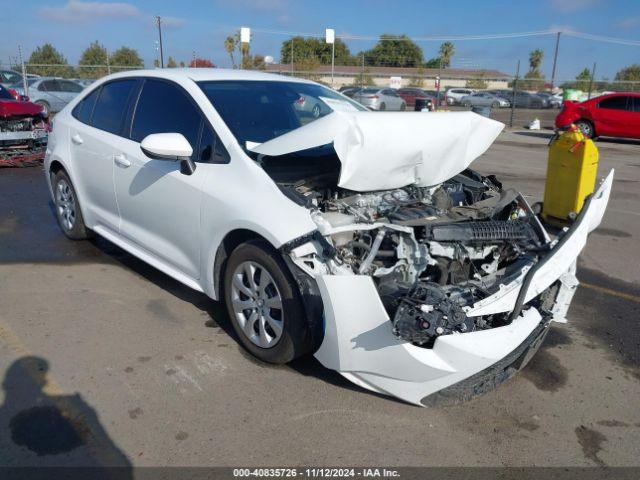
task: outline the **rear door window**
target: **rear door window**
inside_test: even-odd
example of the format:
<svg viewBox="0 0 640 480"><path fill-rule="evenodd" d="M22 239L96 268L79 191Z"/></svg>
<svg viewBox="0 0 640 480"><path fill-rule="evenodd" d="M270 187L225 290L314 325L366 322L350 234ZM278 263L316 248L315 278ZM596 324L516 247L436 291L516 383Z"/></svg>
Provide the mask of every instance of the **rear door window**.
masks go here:
<svg viewBox="0 0 640 480"><path fill-rule="evenodd" d="M631 108L628 101L630 97L624 96L614 96L616 97L611 97L603 100L599 102L599 108L607 109L620 110L630 110Z"/></svg>
<svg viewBox="0 0 640 480"><path fill-rule="evenodd" d="M121 131L127 105L131 94L137 81L136 79L127 79L110 82L102 86L98 99L94 108L91 123L94 127L119 135Z"/></svg>

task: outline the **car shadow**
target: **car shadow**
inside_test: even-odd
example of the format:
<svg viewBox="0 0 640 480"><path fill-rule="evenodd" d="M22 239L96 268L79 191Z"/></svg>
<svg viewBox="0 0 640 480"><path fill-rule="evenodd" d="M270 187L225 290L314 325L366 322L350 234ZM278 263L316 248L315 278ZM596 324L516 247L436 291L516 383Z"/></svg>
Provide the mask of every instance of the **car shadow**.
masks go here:
<svg viewBox="0 0 640 480"><path fill-rule="evenodd" d="M231 337L245 357L264 367L273 367L273 365L263 362L252 356L242 346L234 329L223 302L213 300L203 293L193 290L134 256L102 237L97 237L89 241L98 249L116 263L130 270L158 286L170 294L193 305L201 311L207 313L207 319L204 324L205 327L214 328L219 328ZM354 384L346 379L337 372L324 367L313 355L309 354L289 362L285 367L302 375L316 378L335 386L353 391L364 392L382 398L389 399L390 397L367 390Z"/></svg>
<svg viewBox="0 0 640 480"><path fill-rule="evenodd" d="M518 135L539 138L551 139L555 134L553 131L518 131L516 132L512 132Z"/></svg>

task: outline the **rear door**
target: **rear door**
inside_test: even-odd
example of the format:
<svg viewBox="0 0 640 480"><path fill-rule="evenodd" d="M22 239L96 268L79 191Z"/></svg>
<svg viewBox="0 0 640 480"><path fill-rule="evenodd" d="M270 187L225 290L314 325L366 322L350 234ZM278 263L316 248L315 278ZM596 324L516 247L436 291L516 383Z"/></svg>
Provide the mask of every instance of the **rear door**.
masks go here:
<svg viewBox="0 0 640 480"><path fill-rule="evenodd" d="M600 100L592 111L595 127L596 135L628 137L633 137L636 128L633 124L637 119L637 115L633 110L634 106L633 101L633 97L625 95L615 95Z"/></svg>
<svg viewBox="0 0 640 480"><path fill-rule="evenodd" d="M200 278L200 209L203 186L206 180L210 165L199 164L192 175L181 174L179 162L151 159L142 152L139 144L146 136L156 133L181 133L190 143L194 152L192 160L201 161L199 147L202 138L210 138L212 134L211 128L191 96L177 84L167 80L146 78L143 83L130 124L128 139L120 139L116 145L114 179L117 199L120 212L120 235L133 242L157 258L193 279Z"/></svg>
<svg viewBox="0 0 640 480"><path fill-rule="evenodd" d="M119 223L119 216L113 182L114 143L119 142L128 105L139 82L137 79L123 79L107 83L93 91L73 109L72 114L77 121L72 122L69 133L71 154L74 170L79 179L75 184L83 190L82 195L83 202L91 217L88 219L90 226L101 226L117 234Z"/></svg>
<svg viewBox="0 0 640 480"><path fill-rule="evenodd" d="M632 112L634 118L630 126L630 137L635 138L640 138L640 96L632 96L631 98L633 103L633 107Z"/></svg>

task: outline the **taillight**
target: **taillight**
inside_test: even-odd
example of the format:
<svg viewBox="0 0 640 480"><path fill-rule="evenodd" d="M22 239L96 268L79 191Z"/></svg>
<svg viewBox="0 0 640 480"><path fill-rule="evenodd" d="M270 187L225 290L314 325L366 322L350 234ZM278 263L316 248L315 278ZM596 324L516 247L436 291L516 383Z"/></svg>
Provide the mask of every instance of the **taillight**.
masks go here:
<svg viewBox="0 0 640 480"><path fill-rule="evenodd" d="M364 96L364 98L377 99L380 97L377 95L367 95L369 96Z"/></svg>
<svg viewBox="0 0 640 480"><path fill-rule="evenodd" d="M20 95L18 93L15 89L7 89L8 93L12 95L16 100L19 100Z"/></svg>
<svg viewBox="0 0 640 480"><path fill-rule="evenodd" d="M305 102L305 98L302 96L295 101L295 103L301 106L303 106Z"/></svg>

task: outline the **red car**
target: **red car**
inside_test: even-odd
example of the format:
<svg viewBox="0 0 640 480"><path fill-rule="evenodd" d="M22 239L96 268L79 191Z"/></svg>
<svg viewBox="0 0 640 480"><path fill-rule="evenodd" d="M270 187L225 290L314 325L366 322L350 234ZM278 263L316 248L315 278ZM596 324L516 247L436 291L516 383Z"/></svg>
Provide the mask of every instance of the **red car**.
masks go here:
<svg viewBox="0 0 640 480"><path fill-rule="evenodd" d="M560 129L574 123L579 128L585 136L592 138L599 136L606 136L632 138L640 138L640 93L622 92L599 96L580 103L569 101L564 102L562 108L555 121L555 126Z"/></svg>
<svg viewBox="0 0 640 480"><path fill-rule="evenodd" d="M398 95L403 99L408 107L415 107L416 100L419 99L426 101L426 107L429 110L433 110L436 103L436 99L419 88L414 88L408 87L406 88L401 88L397 90Z"/></svg>
<svg viewBox="0 0 640 480"><path fill-rule="evenodd" d="M44 114L41 106L31 102L26 98L15 99L13 94L4 87L0 86L0 148L5 147L12 147L18 145L33 145L45 142L47 138L47 133L49 130L49 120L46 114Z"/></svg>

